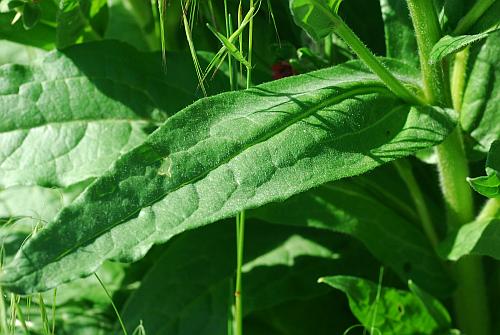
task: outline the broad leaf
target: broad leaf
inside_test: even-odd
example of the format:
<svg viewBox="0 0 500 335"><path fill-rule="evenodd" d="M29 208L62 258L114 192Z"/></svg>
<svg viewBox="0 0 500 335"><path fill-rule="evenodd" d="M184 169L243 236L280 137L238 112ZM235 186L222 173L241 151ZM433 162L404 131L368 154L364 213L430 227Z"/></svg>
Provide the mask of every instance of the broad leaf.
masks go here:
<svg viewBox="0 0 500 335"><path fill-rule="evenodd" d="M440 329L440 326L427 310L425 306L416 295L410 292L386 287L380 287L381 283L377 284L360 278L344 276L322 277L320 281L342 291L347 295L351 310L366 329L386 335L415 334L431 334L437 331L447 329Z"/></svg>
<svg viewBox="0 0 500 335"><path fill-rule="evenodd" d="M326 12L336 13L342 0L290 0L290 8L295 22L309 34L314 40L319 40L332 33L333 28L331 20Z"/></svg>
<svg viewBox="0 0 500 335"><path fill-rule="evenodd" d="M427 291L440 296L445 296L451 292L450 279L439 258L433 252L430 244L414 222L414 214L411 208L405 207L412 202L403 198L404 191L391 194L389 186L377 187L377 181L373 182L363 176L352 180L323 185L316 189L298 195L282 203L274 203L255 210L249 214L269 222L278 224L314 227L351 235L361 241L373 255L397 273L405 282L411 279ZM393 178L397 171L386 171L392 174ZM398 195L395 199L394 194Z"/></svg>
<svg viewBox="0 0 500 335"><path fill-rule="evenodd" d="M461 114L461 124L463 129L470 134L474 142L474 149L481 152L487 152L493 141L500 139L500 95L500 32L497 31L489 36L484 44L481 48L473 64L465 90Z"/></svg>
<svg viewBox="0 0 500 335"><path fill-rule="evenodd" d="M474 178L468 178L468 181L473 188L479 193L489 198L500 198L500 140L496 140L496 141L492 143L490 150L488 154L486 165L486 170L487 176L483 176Z"/></svg>
<svg viewBox="0 0 500 335"><path fill-rule="evenodd" d="M75 46L62 52L57 51L50 53L31 66L7 65L0 67L0 187L20 185L65 186L99 176L123 153L140 144L146 138L149 125L162 121L196 99L197 82L189 58L184 54L169 54L168 60L176 65L165 76L159 53L141 53L123 43L110 41Z"/></svg>
<svg viewBox="0 0 500 335"><path fill-rule="evenodd" d="M500 218L487 218L472 222L461 227L454 235L443 242L441 251L449 259L455 261L466 255L485 255L500 260L500 238Z"/></svg>
<svg viewBox="0 0 500 335"><path fill-rule="evenodd" d="M128 329L133 330L142 319L147 334L193 334L206 335L227 333L227 324L228 312L233 302L234 295L231 291L231 283L234 279L236 259L234 221L232 220L181 235L170 243L151 269L142 280L140 288L132 294L125 304L122 314ZM270 307L291 299L305 299L324 294L325 290L316 284L317 274L337 268L345 268L346 261L339 260L339 256L322 245L334 245L332 234L326 237L318 232L302 229L285 229L252 221L247 223L245 235L245 257L248 262L244 268L243 304L245 314L249 314L256 310Z"/></svg>
<svg viewBox="0 0 500 335"><path fill-rule="evenodd" d="M57 47L63 48L76 43L80 43L84 41L96 40L103 36L107 22L108 9L106 0L60 0L59 5L59 10L57 16Z"/></svg>
<svg viewBox="0 0 500 335"><path fill-rule="evenodd" d="M489 31L474 35L470 35L452 36L447 35L441 38L434 46L431 52L429 60L432 63L436 63L440 61L444 58L448 56L458 52L465 48L469 45L476 42L486 38L492 33Z"/></svg>
<svg viewBox="0 0 500 335"><path fill-rule="evenodd" d="M12 263L3 270L1 282L13 290L27 292L47 289L69 280L92 273L105 259L114 258L132 260L142 257L153 244L164 242L180 232L232 216L244 209L257 207L269 202L281 200L326 182L363 173L385 163L441 142L454 127L453 112L427 106L411 106L396 98L360 62L349 62L341 66L267 83L245 91L231 92L200 100L170 118L141 145L121 157L73 203L61 211L58 217L26 244ZM400 63L388 62L387 66L398 72L402 80L409 80Z"/></svg>
<svg viewBox="0 0 500 335"><path fill-rule="evenodd" d="M413 26L410 17L406 1L402 0L380 0L380 3L384 25L386 45L386 53L388 57L398 59L415 66L419 66L418 49Z"/></svg>

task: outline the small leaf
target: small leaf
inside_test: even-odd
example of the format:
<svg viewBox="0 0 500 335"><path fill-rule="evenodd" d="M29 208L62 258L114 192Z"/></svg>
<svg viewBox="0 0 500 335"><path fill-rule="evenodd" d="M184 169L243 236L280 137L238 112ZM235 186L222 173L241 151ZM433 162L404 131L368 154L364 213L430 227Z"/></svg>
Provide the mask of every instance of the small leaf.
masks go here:
<svg viewBox="0 0 500 335"><path fill-rule="evenodd" d="M23 25L25 29L29 30L33 28L39 21L41 17L41 10L39 5L35 3L28 2L24 5L22 20L23 18Z"/></svg>
<svg viewBox="0 0 500 335"><path fill-rule="evenodd" d="M377 284L370 281L359 278L347 276L322 277L320 281L344 292L347 296L349 301L349 305L353 313L366 329L373 330L373 334L378 333L386 335L417 334L431 334L436 331L441 330L440 326L417 297L412 292L404 291L392 288L380 287L381 283ZM380 296L377 294L380 290Z"/></svg>
<svg viewBox="0 0 500 335"><path fill-rule="evenodd" d="M500 198L500 140L497 140L492 143L488 156L486 164L486 170L487 176L483 176L474 178L469 178L467 179L473 189L486 197L491 198Z"/></svg>
<svg viewBox="0 0 500 335"><path fill-rule="evenodd" d="M500 28L495 28L497 29L484 32L479 34L473 35L451 36L447 35L441 38L434 46L430 54L429 60L431 64L436 63L440 61L446 57L460 51L471 44L486 38L493 32Z"/></svg>
<svg viewBox="0 0 500 335"><path fill-rule="evenodd" d="M333 29L332 21L328 13L336 14L340 5L343 0L290 0L290 8L294 19L297 25L304 29L311 37L317 41L332 33Z"/></svg>

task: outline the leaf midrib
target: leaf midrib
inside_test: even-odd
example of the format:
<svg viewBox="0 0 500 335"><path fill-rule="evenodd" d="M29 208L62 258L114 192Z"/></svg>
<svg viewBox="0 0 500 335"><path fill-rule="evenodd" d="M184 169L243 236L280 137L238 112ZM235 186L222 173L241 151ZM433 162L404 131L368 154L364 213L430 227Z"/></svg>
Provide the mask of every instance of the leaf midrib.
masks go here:
<svg viewBox="0 0 500 335"><path fill-rule="evenodd" d="M201 179L212 171L227 163L240 154L252 147L267 140L283 131L292 125L313 114L319 110L333 104L338 103L351 97L376 93L386 94L392 96L392 93L381 83L375 82L369 85L365 84L358 88L353 89L348 92L334 96L300 113L296 117L285 123L280 127L276 128L276 130L257 139L244 148L231 155L225 160L205 173L200 174L183 183L171 189L157 198L147 203L143 206L131 212L122 219L112 224L83 241L82 241L53 259L51 262L44 263L42 267L38 267L22 275L24 277L34 274L42 268L50 264L57 262L81 247L88 244L104 234L110 231L117 226L135 217L142 210L158 202L169 194L175 192L185 186L193 183ZM358 130L351 133L360 132ZM176 117L180 117L179 113Z"/></svg>

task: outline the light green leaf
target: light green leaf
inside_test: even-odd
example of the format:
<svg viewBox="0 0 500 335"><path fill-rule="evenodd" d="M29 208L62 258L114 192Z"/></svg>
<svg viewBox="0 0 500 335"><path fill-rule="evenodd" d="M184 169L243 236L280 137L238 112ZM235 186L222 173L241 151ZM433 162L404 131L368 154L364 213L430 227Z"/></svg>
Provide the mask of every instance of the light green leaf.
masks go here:
<svg viewBox="0 0 500 335"><path fill-rule="evenodd" d="M106 259L134 260L142 257L153 244L165 242L176 234L232 216L244 209L257 207L269 202L282 200L326 182L363 173L385 163L441 142L455 126L453 111L427 106L411 106L394 97L360 62L349 62L332 68L263 84L245 91L231 92L200 100L170 118L141 145L124 155L42 231L24 245L17 258L3 270L0 281L13 290L26 292L44 290L66 281L90 274ZM396 62L387 62L387 66L403 80L412 82L411 70Z"/></svg>
<svg viewBox="0 0 500 335"><path fill-rule="evenodd" d="M332 33L334 27L333 27L330 19L326 12L337 13L339 7L342 0L290 0L290 7L295 23L306 31L311 37L317 41Z"/></svg>
<svg viewBox="0 0 500 335"><path fill-rule="evenodd" d="M405 197L405 190L394 192L391 183L403 183L400 179L395 180L396 170L388 169L381 175L365 176L323 185L316 189L297 195L282 203L273 203L257 209L248 214L254 216L267 222L286 225L295 225L319 228L350 235L361 241L374 256L397 273L403 281L412 280L427 291L440 296L445 296L453 291L449 277L439 258L433 252L430 244L421 231L416 227L419 223L415 220L413 208L407 206L413 201Z"/></svg>
<svg viewBox="0 0 500 335"><path fill-rule="evenodd" d="M122 316L129 331L133 330L141 319L148 335L163 334L187 335L192 334L204 335L225 334L229 309L233 302L234 294L231 289L236 261L234 220L233 220L183 234L169 243L164 251L142 280L141 285L130 297L125 304ZM336 268L339 256L320 244L333 244L332 234L326 238L320 232L285 228L250 221L246 226L245 237L245 257L247 261L244 272L243 301L245 314L249 314L256 310L270 307L291 299L305 299L324 294L325 290L316 284L317 274ZM268 279L272 277L280 285L272 285Z"/></svg>
<svg viewBox="0 0 500 335"><path fill-rule="evenodd" d="M495 140L491 145L490 151L489 151L486 164L486 170L487 176L483 176L474 178L468 178L468 181L474 190L488 198L500 198L500 140Z"/></svg>
<svg viewBox="0 0 500 335"><path fill-rule="evenodd" d="M450 329L451 325L451 318L448 312L444 306L435 298L431 295L420 288L411 281L409 281L408 284L410 290L423 304L429 313L436 322L440 329Z"/></svg>
<svg viewBox="0 0 500 335"><path fill-rule="evenodd" d="M500 260L500 237L500 219L494 218L487 218L472 222L463 226L452 236L443 242L441 252L449 259L455 261L466 255L485 255Z"/></svg>
<svg viewBox="0 0 500 335"><path fill-rule="evenodd" d="M473 63L464 94L461 115L461 126L472 137L474 149L480 152L487 153L493 141L500 139L500 95L500 32L498 31L489 36L481 47Z"/></svg>
<svg viewBox="0 0 500 335"><path fill-rule="evenodd" d="M197 84L189 59L183 54L169 54L169 63L175 64L168 74L164 75L160 53L141 53L121 42L105 41L76 46L61 52L56 51L48 54L30 66L24 66L11 64L0 67L0 187L20 185L65 186L99 176L123 153L141 143L147 136L146 127L153 123L161 122L177 111L195 100Z"/></svg>
<svg viewBox="0 0 500 335"><path fill-rule="evenodd" d="M469 35L453 36L447 35L441 38L434 46L431 52L429 60L432 63L436 63L440 61L446 57L460 51L469 45L476 42L486 38L493 32L500 28L474 35Z"/></svg>
<svg viewBox="0 0 500 335"><path fill-rule="evenodd" d="M58 48L64 48L77 43L99 39L103 36L107 21L107 0L61 0L59 4L59 10L57 16L57 31L56 35Z"/></svg>
<svg viewBox="0 0 500 335"><path fill-rule="evenodd" d="M409 13L406 1L398 0L380 0L380 3L384 25L386 49L386 53L388 57L398 59L415 66L419 67L419 61L417 44L413 27Z"/></svg>
<svg viewBox="0 0 500 335"><path fill-rule="evenodd" d="M424 304L413 293L392 288L382 287L370 281L359 278L346 276L321 277L320 281L342 291L347 295L351 310L366 329L371 330L375 333L387 335L416 334L431 334L439 330L443 330L433 318L427 310Z"/></svg>

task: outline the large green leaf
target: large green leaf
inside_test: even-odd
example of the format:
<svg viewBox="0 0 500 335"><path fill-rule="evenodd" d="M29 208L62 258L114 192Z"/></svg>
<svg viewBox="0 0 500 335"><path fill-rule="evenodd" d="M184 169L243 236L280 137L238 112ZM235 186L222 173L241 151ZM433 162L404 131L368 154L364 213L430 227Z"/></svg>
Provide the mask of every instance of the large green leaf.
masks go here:
<svg viewBox="0 0 500 335"><path fill-rule="evenodd" d="M500 139L500 32L497 31L489 36L477 55L472 67L464 94L461 116L461 124L464 130L468 132L474 141L474 149L481 152L488 152L492 141Z"/></svg>
<svg viewBox="0 0 500 335"><path fill-rule="evenodd" d="M101 174L123 153L141 143L146 138L148 125L162 121L196 99L197 81L189 58L185 54L169 53L168 64L176 64L164 75L160 53L141 53L123 43L111 41L104 41L75 46L62 52L56 51L50 53L31 66L7 65L0 67L0 187L19 185L66 186ZM217 89L218 80L212 88Z"/></svg>
<svg viewBox="0 0 500 335"><path fill-rule="evenodd" d="M234 221L228 221L183 234L166 246L165 250L144 278L139 289L132 294L125 304L122 316L129 330L133 330L142 319L147 334L226 334L228 311L233 301L231 289L236 263L235 237ZM347 268L348 261L343 259L323 245L335 245L338 240L335 236L304 229L284 229L275 225L265 225L251 220L246 226L245 239L245 257L247 262L244 267L243 301L245 314L290 300L311 298L325 293L322 287L316 284L318 274ZM350 262L354 261L353 257L348 257Z"/></svg>
<svg viewBox="0 0 500 335"><path fill-rule="evenodd" d="M401 60L415 66L419 66L419 61L417 44L406 1L404 0L380 0L380 3L384 25L386 45L386 52L387 56L393 58Z"/></svg>
<svg viewBox="0 0 500 335"><path fill-rule="evenodd" d="M377 284L367 280L359 278L346 276L333 276L329 277L321 278L320 281L344 292L348 297L351 310L366 329L385 335L418 334L433 334L438 331L445 331L449 329L441 329L441 327L429 312L423 302L414 293L386 287L380 287L381 283Z"/></svg>
<svg viewBox="0 0 500 335"><path fill-rule="evenodd" d="M455 126L452 111L426 106L411 106L396 98L360 62L351 62L333 68L271 82L244 91L232 92L202 99L170 118L141 145L124 155L42 231L25 244L15 260L2 271L1 282L13 290L27 292L47 289L69 280L92 273L106 258L132 260L140 258L153 244L164 242L180 232L232 216L241 210L284 199L325 182L363 173L387 162L441 142ZM402 80L413 80L407 75L413 71L402 67L401 63L387 62L387 66L394 70Z"/></svg>
<svg viewBox="0 0 500 335"><path fill-rule="evenodd" d="M435 294L445 296L451 292L450 279L439 258L434 253L430 244L422 233L413 222L414 218L412 211L406 208L406 204L412 202L404 199L404 192L390 193L391 188L382 183L377 183L376 179L362 177L347 181L342 181L331 184L326 184L318 188L298 195L282 203L273 203L255 210L250 214L268 222L279 224L307 226L330 230L350 235L360 240L372 254L393 270L405 281L411 279L424 289ZM397 172L393 170L388 170L383 181L394 177Z"/></svg>

